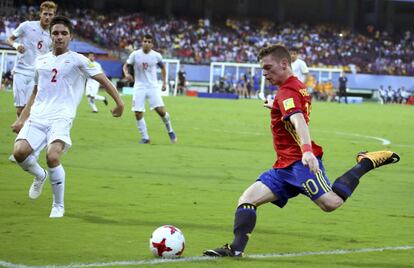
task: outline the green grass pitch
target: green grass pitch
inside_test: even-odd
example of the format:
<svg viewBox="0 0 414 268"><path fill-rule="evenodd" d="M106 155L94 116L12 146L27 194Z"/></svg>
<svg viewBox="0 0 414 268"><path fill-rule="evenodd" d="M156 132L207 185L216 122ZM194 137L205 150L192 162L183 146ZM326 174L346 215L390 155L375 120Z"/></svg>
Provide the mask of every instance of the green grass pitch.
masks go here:
<svg viewBox="0 0 414 268"><path fill-rule="evenodd" d="M33 178L7 159L12 151L15 135L9 129L16 116L11 92L0 92L0 261L33 266L60 265L148 260L153 259L147 245L153 230L163 224L174 224L184 232L186 239L185 257L200 256L202 251L231 241L233 218L238 197L263 171L271 167L275 159L269 128L269 112L256 100L241 100L235 101L176 97L164 98L178 137L178 144L171 145L163 123L154 112L146 112L146 118L152 145L138 145L139 136L130 106L131 97L124 97L126 108L122 118L112 118L107 108L99 103L100 113L91 114L85 98L81 104L71 132L73 146L62 159L66 172L66 216L61 219L48 219L52 199L50 185L46 184L42 196L36 201L29 200L27 192ZM293 253L404 246L414 246L414 123L413 119L414 107L395 105L383 106L371 103L352 105L315 102L312 107L311 130L312 139L325 148L324 164L331 182L354 164L356 153L362 150L377 150L385 148L397 151L401 157L400 163L375 170L364 176L357 190L342 208L332 213L324 213L303 195L291 200L283 210L269 204L259 208L257 225L247 248L247 255L271 253ZM265 258L226 259L155 264L150 267L395 267L414 267L414 249L330 255ZM392 144L384 146L378 138L389 140ZM39 162L45 166L44 152Z"/></svg>

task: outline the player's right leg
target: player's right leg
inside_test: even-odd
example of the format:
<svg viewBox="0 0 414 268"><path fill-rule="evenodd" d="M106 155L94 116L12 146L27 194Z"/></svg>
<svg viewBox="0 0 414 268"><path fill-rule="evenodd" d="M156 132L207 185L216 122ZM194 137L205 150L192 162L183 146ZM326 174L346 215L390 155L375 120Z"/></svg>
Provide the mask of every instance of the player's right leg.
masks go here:
<svg viewBox="0 0 414 268"><path fill-rule="evenodd" d="M19 73L15 73L13 76L13 90L14 104L16 108L17 117L19 117L26 104L30 97L32 93L34 85L34 81L33 77L25 75Z"/></svg>
<svg viewBox="0 0 414 268"><path fill-rule="evenodd" d="M248 188L245 191L239 199L238 206L235 214L234 229L234 240L230 245L226 244L222 247L204 251L202 255L217 257L240 257L242 256L250 236L254 229L256 222L256 208L261 205L270 202L274 202L279 199L274 192L270 189L268 185L261 181L257 181Z"/></svg>
<svg viewBox="0 0 414 268"><path fill-rule="evenodd" d="M141 135L141 138L140 143L143 144L150 144L150 138L148 132L146 123L144 118L145 106L146 94L146 90L144 89L140 89L136 88L134 94L132 102L132 110L135 114L136 121L137 127Z"/></svg>
<svg viewBox="0 0 414 268"><path fill-rule="evenodd" d="M172 126L170 116L168 112L166 111L165 106L159 106L154 108L157 113L160 117L164 123L171 142L173 143L177 143L177 139L178 141L176 134L173 129Z"/></svg>
<svg viewBox="0 0 414 268"><path fill-rule="evenodd" d="M16 109L16 113L17 117L19 117L24 108L28 101L33 90L34 84L33 77L24 75L19 73L15 73L13 76L13 90L14 104ZM9 157L9 161L16 163L16 159L12 153Z"/></svg>
<svg viewBox="0 0 414 268"><path fill-rule="evenodd" d="M59 218L64 216L64 200L65 178L65 171L63 167L60 162L60 158L64 151L65 147L65 142L59 140L55 140L48 146L47 155L47 164L49 168L51 187L52 185L53 200L51 212L49 218Z"/></svg>
<svg viewBox="0 0 414 268"><path fill-rule="evenodd" d="M147 128L145 119L144 118L144 112L136 111L135 110L135 115L137 127L141 135L141 139L139 143L142 144L150 144L150 140Z"/></svg>
<svg viewBox="0 0 414 268"><path fill-rule="evenodd" d="M41 124L33 122L28 120L20 131L16 139L13 153L18 165L24 170L31 174L35 176L35 177L29 191L29 196L31 199L35 199L39 197L42 191L42 189L47 177L47 171L40 166L37 161L37 157L35 155L37 152L44 148L45 144L46 136L45 132L43 130L45 126Z"/></svg>

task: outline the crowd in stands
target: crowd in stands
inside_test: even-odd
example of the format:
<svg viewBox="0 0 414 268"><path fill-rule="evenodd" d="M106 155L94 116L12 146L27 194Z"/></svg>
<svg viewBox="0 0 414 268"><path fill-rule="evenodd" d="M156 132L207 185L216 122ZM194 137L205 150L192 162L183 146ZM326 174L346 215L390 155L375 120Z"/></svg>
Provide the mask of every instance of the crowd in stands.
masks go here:
<svg viewBox="0 0 414 268"><path fill-rule="evenodd" d="M142 13L137 13L125 15L112 12L109 16L90 10L79 9L71 11L58 11L74 20L76 34L83 38L110 50L128 53L133 49L140 47L140 41L142 36L147 33L153 33L156 43L156 49L166 57L178 58L184 63L207 64L213 61L246 62L257 62L256 56L259 49L268 44L281 42L289 46L300 47L302 59L310 66L321 67L339 66L350 72L401 75L414 75L414 39L413 32L408 31L391 35L384 31L379 31L370 26L362 33L354 32L342 26L328 25L311 26L306 24L296 25L289 23L278 24L267 20L245 20L228 19L224 21L212 21L208 19L183 19L150 16ZM17 16L0 18L0 41L2 35L6 35L21 22L31 17L36 17L35 9L22 6Z"/></svg>

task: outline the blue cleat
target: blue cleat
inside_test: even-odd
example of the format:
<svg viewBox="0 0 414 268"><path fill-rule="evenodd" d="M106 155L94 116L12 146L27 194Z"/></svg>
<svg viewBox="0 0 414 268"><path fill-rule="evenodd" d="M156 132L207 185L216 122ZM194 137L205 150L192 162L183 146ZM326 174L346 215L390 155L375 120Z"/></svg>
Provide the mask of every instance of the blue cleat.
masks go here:
<svg viewBox="0 0 414 268"><path fill-rule="evenodd" d="M176 143L177 142L177 138L176 135L174 131L170 132L168 134L172 143Z"/></svg>
<svg viewBox="0 0 414 268"><path fill-rule="evenodd" d="M142 140L138 143L143 144L150 144L150 139L140 139Z"/></svg>

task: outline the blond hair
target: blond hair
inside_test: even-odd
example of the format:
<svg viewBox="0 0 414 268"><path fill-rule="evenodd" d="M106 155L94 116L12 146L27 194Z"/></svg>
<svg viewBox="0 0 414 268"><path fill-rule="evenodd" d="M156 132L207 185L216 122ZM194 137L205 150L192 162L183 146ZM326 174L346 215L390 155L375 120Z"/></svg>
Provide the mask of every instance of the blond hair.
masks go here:
<svg viewBox="0 0 414 268"><path fill-rule="evenodd" d="M44 2L40 5L40 11L41 13L43 9L54 9L56 12L58 5L52 1L46 1Z"/></svg>

